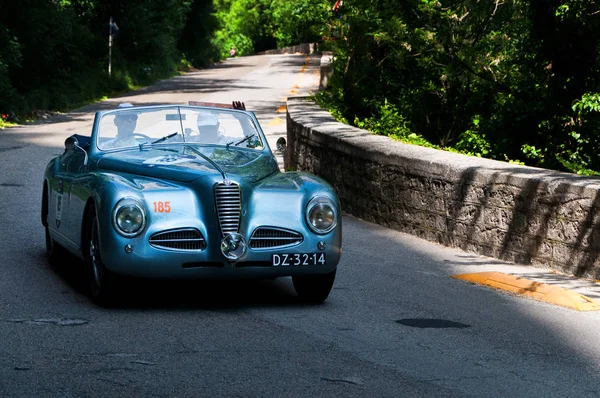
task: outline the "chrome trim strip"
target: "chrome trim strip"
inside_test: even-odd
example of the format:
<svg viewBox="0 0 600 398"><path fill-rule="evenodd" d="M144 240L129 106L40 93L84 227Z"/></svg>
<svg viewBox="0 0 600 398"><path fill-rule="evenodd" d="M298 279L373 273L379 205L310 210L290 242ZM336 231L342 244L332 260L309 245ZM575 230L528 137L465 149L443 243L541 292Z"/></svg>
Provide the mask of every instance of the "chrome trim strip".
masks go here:
<svg viewBox="0 0 600 398"><path fill-rule="evenodd" d="M270 250L289 247L298 245L302 243L304 239L301 233L295 231L277 227L272 227L262 226L255 229L249 241L249 248L252 250Z"/></svg>
<svg viewBox="0 0 600 398"><path fill-rule="evenodd" d="M166 230L155 233L150 237L148 242L152 247L163 250L176 251L203 251L206 247L206 242L200 231L194 228L181 228L179 229Z"/></svg>

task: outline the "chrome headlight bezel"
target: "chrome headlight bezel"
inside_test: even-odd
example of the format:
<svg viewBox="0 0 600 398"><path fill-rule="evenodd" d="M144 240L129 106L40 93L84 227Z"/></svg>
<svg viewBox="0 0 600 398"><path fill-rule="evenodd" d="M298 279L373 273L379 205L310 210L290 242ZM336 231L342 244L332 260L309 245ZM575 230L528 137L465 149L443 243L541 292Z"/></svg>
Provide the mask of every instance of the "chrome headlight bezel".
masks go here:
<svg viewBox="0 0 600 398"><path fill-rule="evenodd" d="M314 197L309 201L305 211L305 220L310 230L317 234L322 235L326 234L330 232L337 226L338 218L338 211L334 201L330 197L326 196L319 195ZM328 227L323 229L318 227L314 225L313 220L311 220L311 213L318 207L322 208L320 209L328 208L333 215L333 219L331 223Z"/></svg>
<svg viewBox="0 0 600 398"><path fill-rule="evenodd" d="M125 237L134 237L140 234L145 228L147 219L145 209L141 202L137 199L131 197L127 197L119 200L115 206L113 210L112 216L113 226L116 231L121 235ZM122 228L119 222L119 212L127 208L132 209L137 209L141 216L141 222L138 228L132 231L127 231Z"/></svg>

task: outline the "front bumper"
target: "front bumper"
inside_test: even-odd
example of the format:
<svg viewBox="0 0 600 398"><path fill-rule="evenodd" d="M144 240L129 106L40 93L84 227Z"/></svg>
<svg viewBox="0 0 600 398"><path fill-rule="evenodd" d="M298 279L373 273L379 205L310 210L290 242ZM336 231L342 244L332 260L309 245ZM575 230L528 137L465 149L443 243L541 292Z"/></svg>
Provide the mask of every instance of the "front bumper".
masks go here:
<svg viewBox="0 0 600 398"><path fill-rule="evenodd" d="M292 247L256 250L249 248L244 256L235 262L231 262L224 257L220 250L220 242L213 242L205 249L201 251L183 251L158 249L149 245L145 238L129 239L114 235L106 237L101 244L101 252L102 260L107 268L118 274L147 278L176 279L208 279L271 278L300 275L311 275L329 273L336 269L341 256L341 230L335 230L331 233L318 239L306 239L301 243ZM276 266L271 265L273 253L309 253L326 253L326 263L318 265ZM126 253L125 247L128 243L134 247L132 253ZM324 250L318 249L317 244L320 240L324 242L326 246Z"/></svg>

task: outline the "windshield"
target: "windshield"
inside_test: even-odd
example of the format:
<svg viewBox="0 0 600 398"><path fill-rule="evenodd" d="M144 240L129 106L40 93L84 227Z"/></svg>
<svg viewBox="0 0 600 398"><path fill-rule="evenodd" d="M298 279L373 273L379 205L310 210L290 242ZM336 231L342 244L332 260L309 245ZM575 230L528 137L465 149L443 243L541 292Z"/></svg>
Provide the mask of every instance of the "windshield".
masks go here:
<svg viewBox="0 0 600 398"><path fill-rule="evenodd" d="M191 143L213 145L235 146L244 148L263 149L263 143L250 116L244 113L225 109L213 109L179 106L154 108L132 108L120 109L103 114L98 126L97 139L97 145L99 149L104 150L156 144Z"/></svg>

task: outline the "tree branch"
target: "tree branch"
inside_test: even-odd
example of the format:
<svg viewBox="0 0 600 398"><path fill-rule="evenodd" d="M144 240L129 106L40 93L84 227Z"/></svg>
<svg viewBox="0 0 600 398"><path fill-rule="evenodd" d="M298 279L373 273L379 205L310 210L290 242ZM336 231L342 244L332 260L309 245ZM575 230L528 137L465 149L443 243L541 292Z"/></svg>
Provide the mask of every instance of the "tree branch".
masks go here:
<svg viewBox="0 0 600 398"><path fill-rule="evenodd" d="M474 75L480 78L494 84L496 90L502 92L511 93L511 89L503 84L496 81L494 79L487 76L476 71L470 66L462 60L457 56L452 55L453 58L469 72Z"/></svg>

